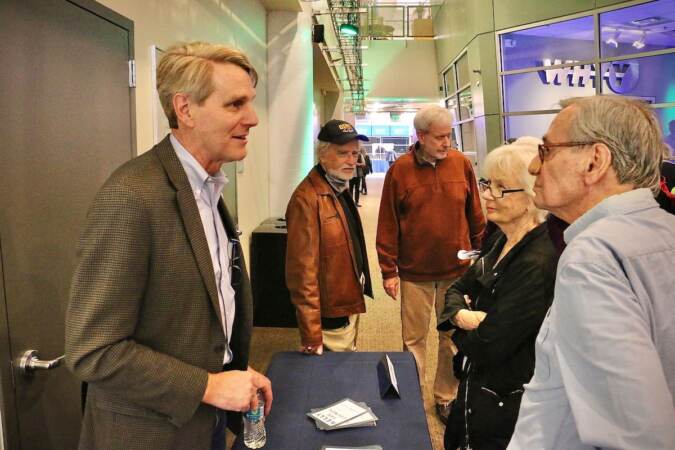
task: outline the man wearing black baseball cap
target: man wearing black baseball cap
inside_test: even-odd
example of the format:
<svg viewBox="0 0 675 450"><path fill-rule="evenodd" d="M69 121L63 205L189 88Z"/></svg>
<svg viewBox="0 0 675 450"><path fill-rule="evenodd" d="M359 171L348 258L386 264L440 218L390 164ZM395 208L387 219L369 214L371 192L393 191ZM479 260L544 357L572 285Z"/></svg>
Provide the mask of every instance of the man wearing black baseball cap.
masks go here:
<svg viewBox="0 0 675 450"><path fill-rule="evenodd" d="M356 207L348 192L348 182L353 177L359 154L359 141L368 141L367 137L358 133L350 123L340 120L329 120L318 133L317 151L319 162L295 190L287 207L286 216L288 231L288 241L286 259L286 280L296 312L301 339L301 351L308 354L321 355L324 348L333 351L355 351L356 347L359 314L365 312L364 294L373 297L362 225Z"/></svg>

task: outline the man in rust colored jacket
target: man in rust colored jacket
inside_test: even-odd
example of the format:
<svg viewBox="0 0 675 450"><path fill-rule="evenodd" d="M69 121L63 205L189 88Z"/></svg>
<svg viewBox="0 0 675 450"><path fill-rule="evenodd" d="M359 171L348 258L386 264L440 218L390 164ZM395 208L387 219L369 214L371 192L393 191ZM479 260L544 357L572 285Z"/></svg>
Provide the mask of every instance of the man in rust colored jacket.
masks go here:
<svg viewBox="0 0 675 450"><path fill-rule="evenodd" d="M286 260L286 281L296 312L301 339L301 352L321 355L324 348L333 351L355 351L358 331L358 314L365 312L364 294L373 297L363 230L359 215L348 189L348 182L353 177L359 153L359 140L369 140L365 136L359 135L350 123L339 120L330 120L319 131L317 148L319 163L297 187L288 204L286 214L288 237Z"/></svg>
<svg viewBox="0 0 675 450"><path fill-rule="evenodd" d="M418 141L407 154L400 157L388 170L384 182L379 214L376 245L386 293L395 300L401 290L401 310L403 349L412 352L417 363L423 393L425 389L426 342L431 314L435 309L437 319L443 309L445 293L454 280L463 274L470 262L458 260L457 254L460 249L480 248L485 223L474 173L470 162L462 153L451 148L452 117L446 109L434 106L419 111L414 120ZM452 358L456 350L451 341L451 332L439 332L438 366L434 386L434 398L439 416L445 423L449 411L448 404L456 396L457 382L452 371Z"/></svg>

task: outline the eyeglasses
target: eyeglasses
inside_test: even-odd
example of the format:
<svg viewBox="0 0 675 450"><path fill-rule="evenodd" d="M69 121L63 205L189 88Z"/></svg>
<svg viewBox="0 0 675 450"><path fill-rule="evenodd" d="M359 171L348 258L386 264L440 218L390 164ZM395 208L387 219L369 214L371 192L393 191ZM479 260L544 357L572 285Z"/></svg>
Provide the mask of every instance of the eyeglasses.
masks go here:
<svg viewBox="0 0 675 450"><path fill-rule="evenodd" d="M518 189L506 189L495 186L492 185L492 180L480 179L478 184L480 192L483 193L489 189L491 196L496 199L501 198L506 194L511 193L522 192L526 190L522 188Z"/></svg>
<svg viewBox="0 0 675 450"><path fill-rule="evenodd" d="M571 142L555 143L547 144L543 143L538 145L538 153L540 161L542 165L547 156L551 153L553 148L568 147L581 147L595 144L597 142L576 142Z"/></svg>
<svg viewBox="0 0 675 450"><path fill-rule="evenodd" d="M241 285L242 275L240 251L240 243L238 239L230 239L228 245L229 265L229 269L232 288Z"/></svg>

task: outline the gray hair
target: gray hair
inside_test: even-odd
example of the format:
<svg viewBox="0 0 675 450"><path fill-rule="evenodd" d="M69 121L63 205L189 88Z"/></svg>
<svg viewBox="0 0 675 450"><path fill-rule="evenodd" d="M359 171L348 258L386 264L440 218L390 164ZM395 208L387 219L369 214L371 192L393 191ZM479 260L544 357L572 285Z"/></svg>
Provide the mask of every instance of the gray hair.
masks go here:
<svg viewBox="0 0 675 450"><path fill-rule="evenodd" d="M318 140L317 139L315 146L315 150L316 158L319 159L321 158L332 144L329 142Z"/></svg>
<svg viewBox="0 0 675 450"><path fill-rule="evenodd" d="M446 109L436 105L421 108L415 116L413 124L417 131L427 132L433 123L441 123L452 124L452 114Z"/></svg>
<svg viewBox="0 0 675 450"><path fill-rule="evenodd" d="M559 102L563 108L573 106L575 111L568 130L568 137L571 141L604 143L610 150L612 157L612 166L620 184L632 184L637 188L650 188L655 194L659 191L660 169L664 157L667 151L659 124L651 109L641 100L612 95L603 95L599 96L570 98Z"/></svg>
<svg viewBox="0 0 675 450"><path fill-rule="evenodd" d="M488 153L483 165L483 173L485 177L492 179L500 179L507 182L511 182L514 188L523 188L532 201L535 195L533 189L536 177L529 173L528 167L533 158L538 157L538 145L544 142L540 139L535 137L525 136L517 139L512 143L503 145L494 149ZM539 209L532 204L532 213L537 216L538 221L542 222L547 212Z"/></svg>

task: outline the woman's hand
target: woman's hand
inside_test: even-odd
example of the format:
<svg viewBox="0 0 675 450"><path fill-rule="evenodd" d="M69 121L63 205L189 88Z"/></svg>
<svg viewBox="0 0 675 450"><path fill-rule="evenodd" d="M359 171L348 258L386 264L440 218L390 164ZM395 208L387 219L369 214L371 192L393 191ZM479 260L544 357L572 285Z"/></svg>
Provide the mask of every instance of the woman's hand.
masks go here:
<svg viewBox="0 0 675 450"><path fill-rule="evenodd" d="M455 315L452 320L456 326L464 330L469 331L476 329L484 319L486 317L486 313L482 311L471 311L467 309L461 309Z"/></svg>

